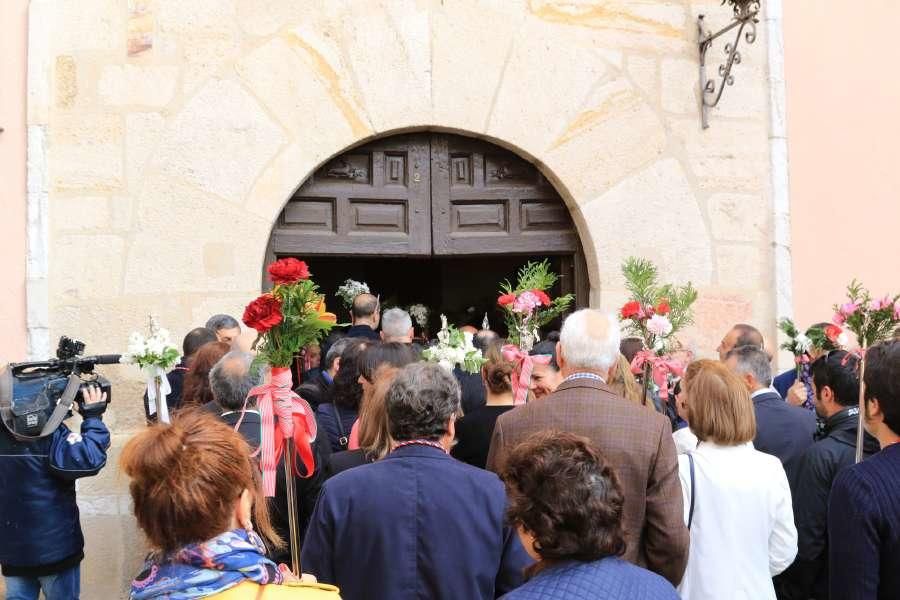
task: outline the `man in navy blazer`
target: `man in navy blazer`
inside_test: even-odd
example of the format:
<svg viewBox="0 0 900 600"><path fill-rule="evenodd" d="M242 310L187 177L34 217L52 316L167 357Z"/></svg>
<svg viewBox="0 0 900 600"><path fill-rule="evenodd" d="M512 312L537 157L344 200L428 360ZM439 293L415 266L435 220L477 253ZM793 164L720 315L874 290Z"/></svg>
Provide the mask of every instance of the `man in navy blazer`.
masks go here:
<svg viewBox="0 0 900 600"><path fill-rule="evenodd" d="M515 532L505 524L506 499L504 486L496 475L454 460L448 453L455 434L454 422L460 411L460 388L452 375L436 364L416 363L402 368L385 398L395 449L381 461L346 470L325 482L306 536L301 557L302 570L316 576L320 582L338 585L345 600L380 599L403 600L491 600L522 584L524 568L531 563Z"/></svg>
<svg viewBox="0 0 900 600"><path fill-rule="evenodd" d="M740 346L728 351L725 360L728 367L742 379L750 392L754 407L757 424L757 433L753 443L757 450L776 456L781 460L793 493L797 474L803 454L813 442L816 429L816 422L814 413L806 409L791 405L784 401L777 391L771 387L772 371L768 353L756 346Z"/></svg>

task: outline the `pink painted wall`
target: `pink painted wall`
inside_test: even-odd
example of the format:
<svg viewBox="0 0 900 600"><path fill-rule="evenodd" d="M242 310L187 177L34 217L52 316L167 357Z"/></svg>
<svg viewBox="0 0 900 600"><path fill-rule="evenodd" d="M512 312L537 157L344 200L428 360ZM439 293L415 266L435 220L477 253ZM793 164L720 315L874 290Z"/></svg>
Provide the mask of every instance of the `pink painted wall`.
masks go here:
<svg viewBox="0 0 900 600"><path fill-rule="evenodd" d="M27 0L3 0L0 4L0 126L5 130L0 135L0 353L0 363L25 360L26 344L25 273L26 243L26 82Z"/></svg>
<svg viewBox="0 0 900 600"><path fill-rule="evenodd" d="M846 284L856 276L875 294L900 293L900 264L896 245L900 239L900 82L896 75L896 34L900 27L900 13L897 0L785 0L784 5L785 58L793 254L794 306L800 326L830 319L832 304L842 299Z"/></svg>

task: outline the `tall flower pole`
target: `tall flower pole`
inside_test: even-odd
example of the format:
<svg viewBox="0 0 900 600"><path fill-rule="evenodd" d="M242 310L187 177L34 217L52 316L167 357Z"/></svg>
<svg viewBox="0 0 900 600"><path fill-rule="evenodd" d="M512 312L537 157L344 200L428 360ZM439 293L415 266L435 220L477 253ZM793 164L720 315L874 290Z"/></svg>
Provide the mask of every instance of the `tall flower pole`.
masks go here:
<svg viewBox="0 0 900 600"><path fill-rule="evenodd" d="M854 279L847 289L847 302L834 306L833 327L829 327L827 333L830 339L837 339L842 333L841 327L845 327L854 333L860 346L858 352L860 360L859 387L859 409L855 459L857 463L862 461L866 407L865 402L865 382L866 350L878 342L889 337L900 321L900 293L892 298L889 296L873 299L869 291Z"/></svg>
<svg viewBox="0 0 900 600"><path fill-rule="evenodd" d="M305 263L293 258L279 259L266 268L274 286L272 291L259 297L246 307L243 318L245 323L260 334L252 347L258 352L258 359L271 367L268 382L252 389L245 402L245 411L250 398L256 398L262 421L262 443L259 449L264 493L270 498L276 493L276 470L278 462L283 456L292 568L295 575L300 575L299 519L294 476L311 477L315 469L311 444L317 432L316 423L310 406L292 391L291 362L298 350L322 338L336 322L336 316L328 312ZM306 472L300 473L299 463L303 463ZM239 419L235 429L242 423Z"/></svg>
<svg viewBox="0 0 900 600"><path fill-rule="evenodd" d="M656 266L648 260L629 257L622 266L622 272L631 298L621 309L619 315L628 331L637 336L643 341L644 349L636 354L631 364L632 373L642 374L642 406L647 404L651 379L661 392L668 394L671 377L682 375L685 365L670 354L677 344L674 334L692 322L691 306L697 297L697 292L690 282L682 286L658 284L658 272Z"/></svg>
<svg viewBox="0 0 900 600"><path fill-rule="evenodd" d="M514 397L514 404L519 405L526 402L531 380L534 364L549 364L550 356L533 356L529 354L539 340L540 328L567 311L575 298L571 294L551 299L548 294L559 278L551 271L548 259L541 262L529 262L519 270L515 288L507 281L501 282L498 303L504 314L508 330L508 344L503 346L501 350L504 359L515 364L512 382Z"/></svg>

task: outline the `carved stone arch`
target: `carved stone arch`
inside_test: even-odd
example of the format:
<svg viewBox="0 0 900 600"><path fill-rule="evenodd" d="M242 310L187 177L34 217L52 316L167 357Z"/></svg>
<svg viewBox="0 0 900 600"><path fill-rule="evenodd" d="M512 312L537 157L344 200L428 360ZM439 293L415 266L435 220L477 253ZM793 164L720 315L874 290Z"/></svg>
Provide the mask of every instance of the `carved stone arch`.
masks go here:
<svg viewBox="0 0 900 600"><path fill-rule="evenodd" d="M265 261L288 255L310 256L403 257L555 256L561 273L562 293L574 292L579 306L588 306L590 286L584 253L577 229L565 201L543 173L530 161L510 149L473 137L428 130L384 136L353 146L325 161L293 192L274 222Z"/></svg>

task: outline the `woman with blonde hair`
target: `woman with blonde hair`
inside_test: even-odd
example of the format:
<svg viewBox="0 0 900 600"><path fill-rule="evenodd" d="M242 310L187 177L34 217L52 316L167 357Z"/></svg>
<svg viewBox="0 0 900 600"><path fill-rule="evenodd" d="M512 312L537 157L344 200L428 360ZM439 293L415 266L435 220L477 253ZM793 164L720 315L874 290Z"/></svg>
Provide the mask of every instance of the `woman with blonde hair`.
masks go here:
<svg viewBox="0 0 900 600"><path fill-rule="evenodd" d="M609 386L611 390L635 404L642 404L642 390L631 370L631 366L626 357L620 353L617 361L610 370ZM646 407L655 411L652 401L648 398Z"/></svg>
<svg viewBox="0 0 900 600"><path fill-rule="evenodd" d="M121 467L129 477L134 514L152 549L142 570L132 583L130 598L134 600L207 598L221 600L340 599L336 587L298 581L284 565L277 565L266 556L266 547L257 531L275 547L284 543L273 529L259 483L259 473L250 455L250 449L243 437L211 414L195 409L181 412L168 424L158 424L136 435L126 444L121 457Z"/></svg>
<svg viewBox="0 0 900 600"><path fill-rule="evenodd" d="M790 490L783 466L776 457L755 450L752 443L756 433L756 422L752 401L744 383L719 361L702 360L693 363L683 384L681 399L690 428L699 441L695 450L679 456L679 473L682 485L686 523L690 531L690 549L687 569L678 590L683 600L699 600L727 598L775 600L776 596L771 577L787 569L797 554L797 533L794 523Z"/></svg>

